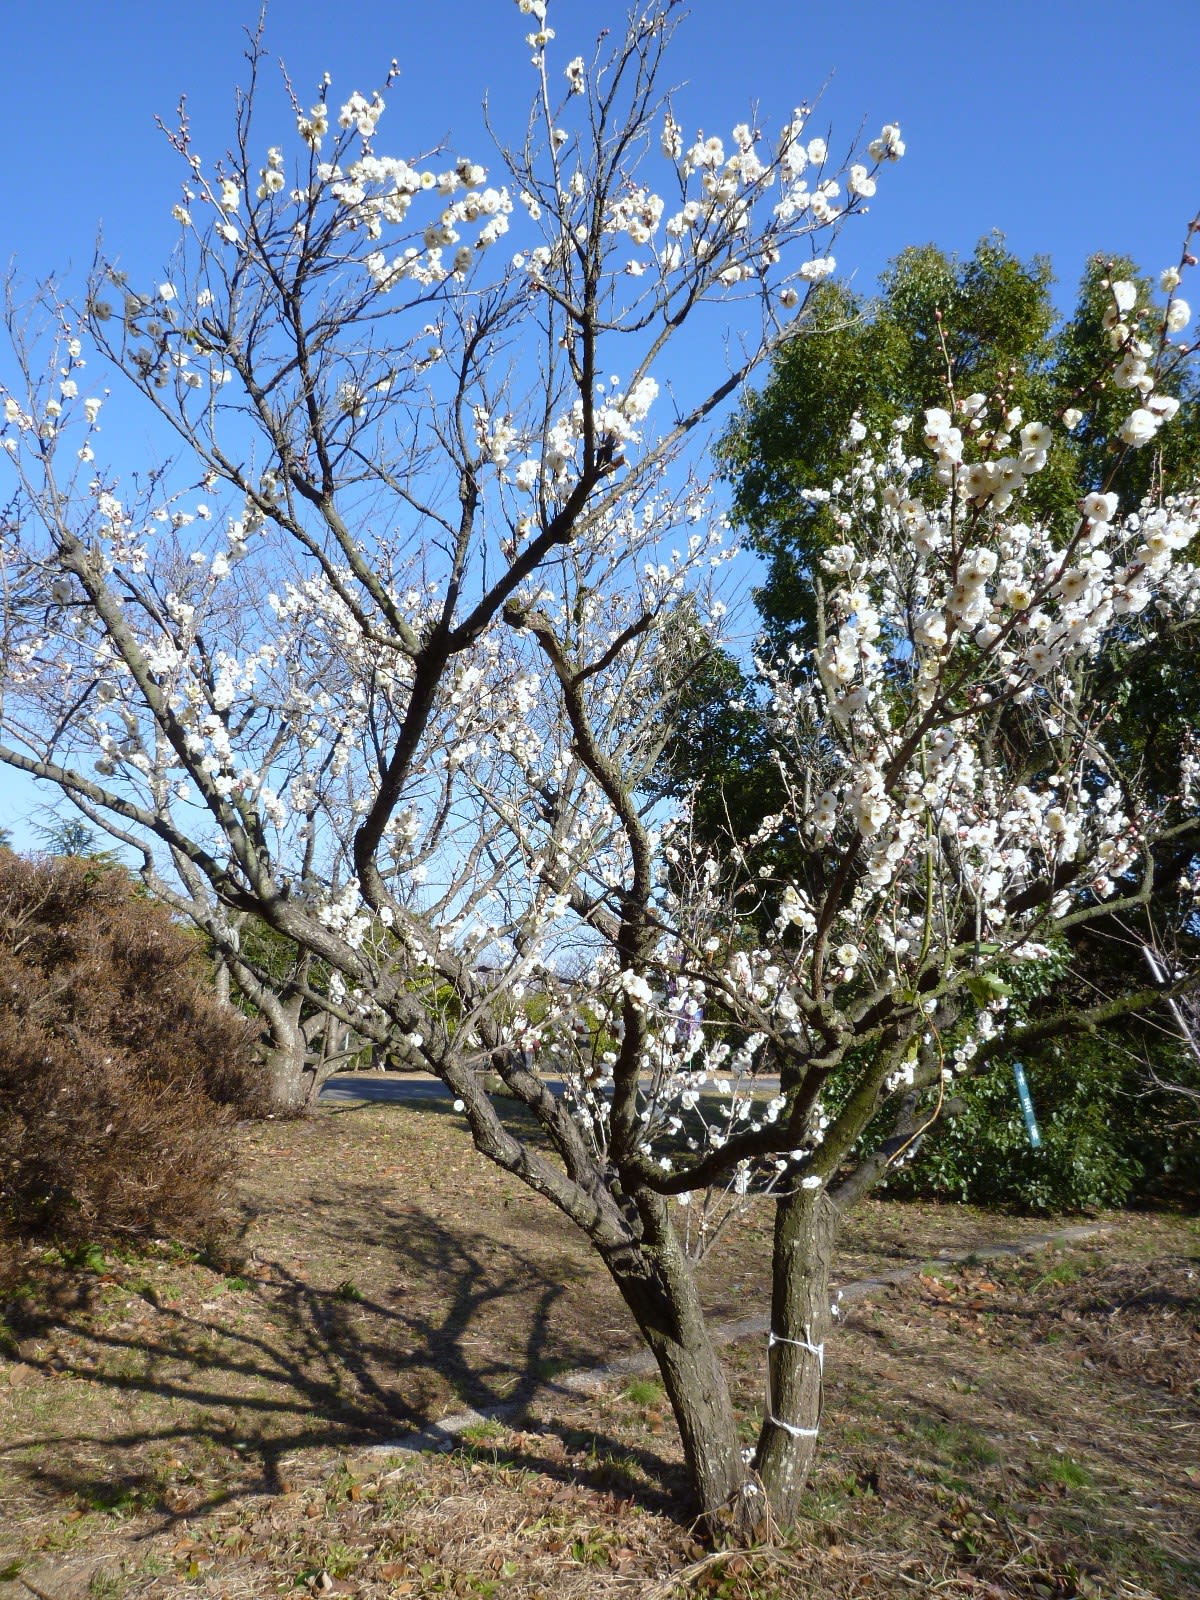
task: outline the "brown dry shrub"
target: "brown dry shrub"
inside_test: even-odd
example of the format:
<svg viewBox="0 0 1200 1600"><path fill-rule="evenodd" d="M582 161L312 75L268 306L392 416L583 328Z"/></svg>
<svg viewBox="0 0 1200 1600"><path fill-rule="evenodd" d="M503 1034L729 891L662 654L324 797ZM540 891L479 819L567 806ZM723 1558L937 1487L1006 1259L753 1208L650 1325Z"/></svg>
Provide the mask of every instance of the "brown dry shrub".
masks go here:
<svg viewBox="0 0 1200 1600"><path fill-rule="evenodd" d="M0 851L0 1231L15 1239L41 1233L62 1240L99 1241L159 1235L204 1242L219 1233L232 1156L231 1126L236 1117L257 1110L258 1079L251 1028L207 989L197 945L161 907L136 895L126 873L78 860L33 861Z"/></svg>

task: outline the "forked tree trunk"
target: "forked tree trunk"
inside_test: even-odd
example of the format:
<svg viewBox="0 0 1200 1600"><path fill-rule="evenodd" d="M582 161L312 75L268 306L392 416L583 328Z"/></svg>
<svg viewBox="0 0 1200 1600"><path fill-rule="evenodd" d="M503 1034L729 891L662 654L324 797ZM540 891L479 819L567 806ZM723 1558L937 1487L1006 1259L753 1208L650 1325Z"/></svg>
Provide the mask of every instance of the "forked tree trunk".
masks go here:
<svg viewBox="0 0 1200 1600"><path fill-rule="evenodd" d="M296 1114L308 1108L316 1098L324 1077L317 1078L308 1068L307 1040L299 1021L301 1001L281 1001L243 969L236 987L259 1009L262 1026L261 1044L263 1077L262 1099L274 1110L286 1114ZM217 961L214 983L217 998L224 1004L232 1007L233 977L229 961L222 957Z"/></svg>
<svg viewBox="0 0 1200 1600"><path fill-rule="evenodd" d="M267 1097L273 1109L283 1113L298 1113L307 1110L314 1098L315 1076L308 1063L306 1042L298 1030L296 1036L288 1039L271 1038L266 1050L264 1068Z"/></svg>
<svg viewBox="0 0 1200 1600"><path fill-rule="evenodd" d="M243 973L238 985L257 1008L261 1025L265 1097L276 1111L285 1114L299 1114L314 1107L324 1083L345 1057L349 1030L323 1014L302 1021L303 995L293 993L282 996L254 980L251 974Z"/></svg>
<svg viewBox="0 0 1200 1600"><path fill-rule="evenodd" d="M300 1029L307 1046L308 1106L315 1106L324 1084L349 1058L352 1039L350 1027L327 1015L309 1019Z"/></svg>
<svg viewBox="0 0 1200 1600"><path fill-rule="evenodd" d="M298 995L281 1002L276 997L264 997L260 1007L264 1030L264 1068L267 1092L271 1105L281 1113L299 1114L311 1108L319 1095L321 1085L334 1069L331 1063L325 1071L324 1050L313 1052L307 1032L300 1019L302 1001Z"/></svg>
<svg viewBox="0 0 1200 1600"><path fill-rule="evenodd" d="M799 1190L777 1201L773 1253L772 1317L767 1353L768 1391L760 1437L752 1467L743 1457L725 1374L704 1317L691 1268L670 1225L664 1203L656 1197L639 1205L647 1231L641 1245L605 1259L611 1274L656 1359L678 1425L693 1493L706 1531L715 1542L763 1535L793 1522L817 1447L822 1405L824 1341L831 1322L830 1279L838 1215L822 1191Z"/></svg>
<svg viewBox="0 0 1200 1600"><path fill-rule="evenodd" d="M756 1519L746 1497L747 1477L739 1443L733 1408L724 1371L704 1318L691 1267L669 1223L666 1204L657 1196L640 1204L647 1235L641 1244L606 1257L606 1264L656 1360L678 1425L692 1490L705 1527L714 1539L744 1532Z"/></svg>
<svg viewBox="0 0 1200 1600"><path fill-rule="evenodd" d="M315 1108L323 1084L334 1073L343 1054L334 1047L327 1028L322 1028L314 1041L308 1028L286 1016L271 1019L267 1030L264 1066L268 1093L272 1106L282 1113L298 1113Z"/></svg>
<svg viewBox="0 0 1200 1600"><path fill-rule="evenodd" d="M773 1520L782 1527L793 1520L817 1447L822 1409L824 1342L831 1323L830 1279L838 1216L823 1190L798 1190L777 1200L772 1263L772 1308L767 1357L769 1387L754 1467Z"/></svg>

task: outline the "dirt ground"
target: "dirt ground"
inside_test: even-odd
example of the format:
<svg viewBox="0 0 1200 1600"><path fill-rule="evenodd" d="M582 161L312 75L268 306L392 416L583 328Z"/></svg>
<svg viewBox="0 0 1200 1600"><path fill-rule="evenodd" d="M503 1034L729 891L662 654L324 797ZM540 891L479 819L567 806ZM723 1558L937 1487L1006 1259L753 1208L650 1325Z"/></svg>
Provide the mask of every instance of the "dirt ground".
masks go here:
<svg viewBox="0 0 1200 1600"><path fill-rule="evenodd" d="M847 1224L839 1270L842 1282L909 1265L923 1270L848 1306L841 1336L830 1343L822 1457L800 1523L769 1550L705 1557L678 1516L682 1485L673 1426L656 1383L641 1378L585 1398L554 1385L555 1377L635 1348L619 1299L555 1211L475 1155L449 1106L330 1106L310 1121L246 1127L238 1241L217 1264L164 1246L148 1254L36 1260L5 1305L0 1347L0 1596L137 1596L182 1591L231 1600L266 1594L595 1596L718 1595L734 1600L875 1595L1181 1597L1200 1594L1196 1512L1200 1482L1200 1230L1188 1218L1115 1216L1094 1240L1026 1257L950 1264L948 1256L1048 1231L1046 1221L992 1216L962 1208L870 1203ZM703 1276L708 1307L721 1319L761 1310L770 1218L766 1207L731 1228ZM452 1412L506 1403L518 1412L469 1432L451 1456L378 1449ZM728 1362L750 1440L761 1400L764 1340L731 1345Z"/></svg>

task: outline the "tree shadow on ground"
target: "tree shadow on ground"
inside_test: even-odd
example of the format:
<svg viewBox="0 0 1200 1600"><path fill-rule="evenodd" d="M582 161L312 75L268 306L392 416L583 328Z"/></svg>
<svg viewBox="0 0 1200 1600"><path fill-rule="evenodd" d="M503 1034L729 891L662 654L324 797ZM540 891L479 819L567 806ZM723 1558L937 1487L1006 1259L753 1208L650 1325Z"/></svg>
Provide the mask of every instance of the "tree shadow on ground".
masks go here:
<svg viewBox="0 0 1200 1600"><path fill-rule="evenodd" d="M335 1290L318 1288L275 1261L201 1312L178 1310L141 1288L127 1323L105 1326L82 1295L39 1306L26 1300L16 1329L23 1344L49 1342L53 1352L24 1363L47 1380L80 1379L109 1398L105 1408L71 1405L79 1425L57 1426L6 1441L0 1460L33 1491L71 1497L84 1509L157 1512L153 1532L243 1498L284 1493L296 1458L309 1451L359 1451L401 1438L466 1405L485 1413L499 1407L514 1427L522 1425L528 1403L553 1373L597 1361L583 1331L550 1347L550 1318L565 1285L514 1247L477 1239L463 1225L387 1204L349 1204L345 1190L309 1216L308 1226L334 1233L346 1261L361 1261L368 1251L396 1264L396 1283L385 1294L365 1295L349 1282ZM511 1462L556 1479L633 1495L654 1509L680 1514L684 1486L675 1469L653 1452L608 1435L537 1424L554 1447L542 1452L532 1431ZM480 1336L481 1319L501 1301L512 1305L504 1342ZM103 1430L87 1424L88 1410L110 1409L113 1398L126 1402L128 1423ZM165 1472L164 1459L199 1458L182 1475ZM409 1280L427 1287L418 1296L406 1290Z"/></svg>

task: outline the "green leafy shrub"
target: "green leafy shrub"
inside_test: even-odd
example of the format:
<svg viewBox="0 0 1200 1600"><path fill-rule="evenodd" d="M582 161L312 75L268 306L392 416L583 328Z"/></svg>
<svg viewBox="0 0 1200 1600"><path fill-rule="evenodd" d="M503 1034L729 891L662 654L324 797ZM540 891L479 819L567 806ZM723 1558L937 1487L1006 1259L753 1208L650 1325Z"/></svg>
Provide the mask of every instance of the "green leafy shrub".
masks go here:
<svg viewBox="0 0 1200 1600"><path fill-rule="evenodd" d="M889 1176L888 1191L901 1196L936 1197L1022 1211L1046 1213L1112 1207L1164 1195L1194 1193L1200 1176L1200 1138L1181 1098L1150 1090L1147 1066L1108 1039L1085 1039L1044 1050L1025 1063L1042 1142L1040 1149L1031 1147L1009 1063L998 1063L983 1076L955 1084L952 1095L954 1113L934 1125L911 1161ZM1157 1062L1164 1075L1186 1075L1186 1062L1160 1044L1158 1051L1174 1060Z"/></svg>
<svg viewBox="0 0 1200 1600"><path fill-rule="evenodd" d="M174 924L165 909L135 894L125 873L79 860L32 861L0 851L0 1233L11 1240L37 1234L72 1243L161 1234L207 1241L218 1228L231 1160L230 1128L236 1117L257 1110L258 1078L251 1028L207 989L196 941Z"/></svg>

